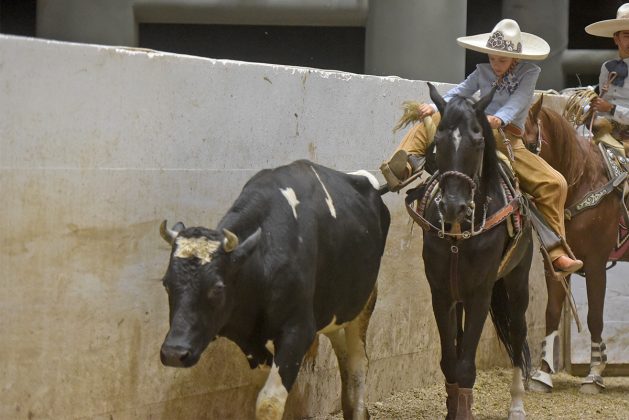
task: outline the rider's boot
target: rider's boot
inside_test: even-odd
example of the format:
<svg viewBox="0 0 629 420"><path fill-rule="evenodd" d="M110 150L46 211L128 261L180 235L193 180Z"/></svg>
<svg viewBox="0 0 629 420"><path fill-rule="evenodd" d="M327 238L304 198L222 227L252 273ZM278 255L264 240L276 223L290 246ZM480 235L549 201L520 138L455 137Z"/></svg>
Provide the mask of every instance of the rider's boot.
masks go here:
<svg viewBox="0 0 629 420"><path fill-rule="evenodd" d="M389 187L389 190L393 192L398 191L402 186L403 181L408 177L408 172L407 165L408 157L406 151L401 149L394 153L392 157L388 161L381 163L380 169Z"/></svg>
<svg viewBox="0 0 629 420"><path fill-rule="evenodd" d="M583 262L579 259L573 258L567 255L562 255L553 260L553 267L555 271L565 275L573 273L580 270L583 266Z"/></svg>
<svg viewBox="0 0 629 420"><path fill-rule="evenodd" d="M393 192L397 191L404 186L404 181L406 180L415 173L422 170L424 165L425 159L423 156L415 155L408 155L406 151L402 149L400 149L393 154L389 161L383 162L380 169L389 187L389 190Z"/></svg>
<svg viewBox="0 0 629 420"><path fill-rule="evenodd" d="M599 393L605 387L602 376L602 373L606 366L607 356L605 352L606 348L605 343L601 341L600 343L592 342L591 345L591 356L590 371L587 377L583 381L580 390L582 393L595 394Z"/></svg>
<svg viewBox="0 0 629 420"><path fill-rule="evenodd" d="M575 258L564 238L557 234L547 223L543 216L535 206L531 206L531 221L540 241L543 256L552 267L555 272L564 276L580 270L583 266L583 262ZM551 260L550 251L559 247L565 249L569 255L561 255Z"/></svg>

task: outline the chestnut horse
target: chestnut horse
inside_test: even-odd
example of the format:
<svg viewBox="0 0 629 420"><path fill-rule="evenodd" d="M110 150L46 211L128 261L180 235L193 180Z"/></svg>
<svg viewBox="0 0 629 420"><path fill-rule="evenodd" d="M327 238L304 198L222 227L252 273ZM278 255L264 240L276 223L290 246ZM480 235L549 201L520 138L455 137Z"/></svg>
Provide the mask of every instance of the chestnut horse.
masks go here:
<svg viewBox="0 0 629 420"><path fill-rule="evenodd" d="M522 378L529 374L530 356L526 339L527 329L525 314L528 303L528 277L532 254L531 229L520 196L505 199L501 185L495 139L483 111L492 99L495 89L477 102L467 98L455 96L446 104L433 85L429 84L431 98L442 115L435 137L437 171L426 184L409 192L406 200L407 210L424 231L423 255L426 275L431 291L434 314L441 340L441 368L446 381L448 419L472 419L473 388L476 377L475 357L482 330L489 311L496 327L499 339L503 342L514 366L511 389L510 419L521 419L525 416L523 403L524 387ZM520 247L516 248L506 268L499 270L503 254L510 242L506 217L519 207L522 212ZM421 201L416 212L412 209L417 200ZM466 317L462 323L463 310Z"/></svg>
<svg viewBox="0 0 629 420"><path fill-rule="evenodd" d="M590 372L581 384L581 391L587 393L598 393L604 386L601 375L606 363L605 345L602 338L603 326L603 313L606 285L606 265L609 257L616 244L619 222L621 215L621 196L615 190L601 199L598 205L577 214L565 222L567 242L576 256L584 262L583 270L586 282L588 305L587 323L592 342ZM572 206L588 193L606 184L609 180L604 161L597 145L585 138L578 136L576 129L563 116L548 108L542 107L542 98L531 107L525 128L525 142L538 147L540 156L565 177L568 184L566 208ZM547 269L546 280L548 295L546 311L546 337L542 343L542 356L539 370L533 374L530 388L536 391L547 392L552 391L552 379L550 375L558 369L559 341L557 333L566 292L561 283ZM622 261L627 260L626 253Z"/></svg>

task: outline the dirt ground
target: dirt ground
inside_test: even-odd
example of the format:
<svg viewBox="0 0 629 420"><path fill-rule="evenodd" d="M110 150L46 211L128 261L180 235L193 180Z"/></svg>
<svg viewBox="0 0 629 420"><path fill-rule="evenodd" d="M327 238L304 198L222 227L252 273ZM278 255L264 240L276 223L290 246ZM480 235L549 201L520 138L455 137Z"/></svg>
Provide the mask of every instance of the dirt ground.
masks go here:
<svg viewBox="0 0 629 420"><path fill-rule="evenodd" d="M553 377L555 389L551 394L526 393L525 404L528 419L616 419L629 420L629 377L605 377L606 390L598 395L586 395L579 392L580 378L571 376L565 373L559 373ZM382 401L370 402L368 406L372 419L445 419L445 391L442 384L423 389L415 389L394 394ZM474 395L474 406L473 410L477 420L494 420L507 418L510 401L509 389L511 381L511 369L493 369L478 372ZM341 412L327 418L325 420L342 419Z"/></svg>

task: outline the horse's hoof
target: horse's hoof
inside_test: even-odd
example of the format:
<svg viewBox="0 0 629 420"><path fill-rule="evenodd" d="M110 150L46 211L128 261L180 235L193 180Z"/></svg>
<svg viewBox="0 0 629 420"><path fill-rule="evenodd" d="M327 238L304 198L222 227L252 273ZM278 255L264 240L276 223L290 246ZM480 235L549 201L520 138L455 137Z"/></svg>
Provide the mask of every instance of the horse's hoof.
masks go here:
<svg viewBox="0 0 629 420"><path fill-rule="evenodd" d="M524 411L522 410L513 410L515 411L510 411L509 414L508 420L524 420L526 419L526 415Z"/></svg>
<svg viewBox="0 0 629 420"><path fill-rule="evenodd" d="M538 393L551 393L553 388L544 383L536 380L532 378L529 382L529 391L535 392Z"/></svg>
<svg viewBox="0 0 629 420"><path fill-rule="evenodd" d="M581 385L580 390L581 393L595 395L600 393L602 389L600 386L594 383L587 383Z"/></svg>
<svg viewBox="0 0 629 420"><path fill-rule="evenodd" d="M553 383L551 375L549 373L545 372L540 369L535 371L532 375L529 384L528 389L533 392L542 393L548 393L552 392Z"/></svg>

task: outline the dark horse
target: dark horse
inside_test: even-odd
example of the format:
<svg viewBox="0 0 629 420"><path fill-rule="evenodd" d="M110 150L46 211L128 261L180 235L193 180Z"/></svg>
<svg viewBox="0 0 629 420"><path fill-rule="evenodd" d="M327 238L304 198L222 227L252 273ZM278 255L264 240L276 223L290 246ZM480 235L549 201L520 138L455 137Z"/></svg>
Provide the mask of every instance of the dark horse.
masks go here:
<svg viewBox="0 0 629 420"><path fill-rule="evenodd" d="M606 286L606 265L609 257L616 244L621 208L620 194L613 192L603 197L597 205L575 215L565 222L567 242L576 256L584 262L588 305L587 323L592 343L590 373L581 385L581 392L596 393L604 386L601 375L606 363L605 346L602 339L604 302ZM565 177L568 184L566 208L569 208L587 194L606 184L609 180L603 158L597 145L579 136L573 126L557 112L542 106L543 97L531 107L525 129L525 142L538 146L540 156ZM551 392L552 384L550 373L554 373L558 367L559 343L557 332L566 292L561 283L547 270L546 280L548 295L546 311L546 337L542 344L543 351L539 370L533 376L531 388L537 391ZM626 253L622 261L628 261Z"/></svg>
<svg viewBox="0 0 629 420"><path fill-rule="evenodd" d="M456 97L446 103L433 86L429 84L431 98L442 115L435 138L437 172L430 180L440 187L435 200L424 199L425 204L420 211L411 214L424 230L423 256L427 278L431 289L433 309L441 341L441 367L446 382L448 419L472 419L473 386L476 378L475 355L487 314L490 312L499 337L505 346L514 366L509 419L524 418L523 397L524 393L523 378L528 376L530 360L526 338L527 332L525 314L528 304L528 276L532 255L531 229L526 218L521 219L521 246L516 248L506 267L501 267L501 260L510 243L506 219L514 208L523 208L520 195L506 201L503 191L495 140L484 113L493 96L494 90L476 102L468 98ZM411 191L407 199L407 208L411 213L412 204L423 199ZM425 185L421 187L426 191L424 197L430 196L430 188Z"/></svg>

